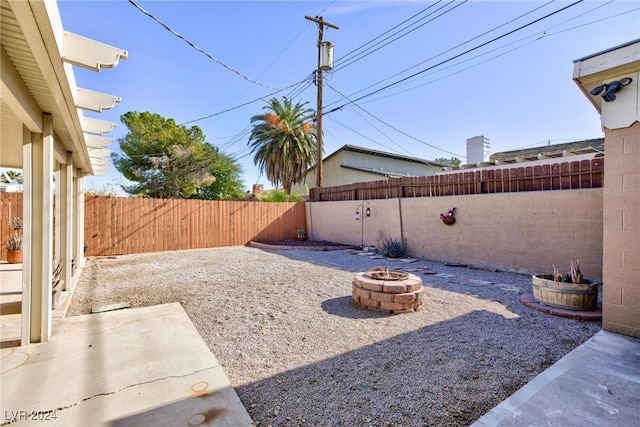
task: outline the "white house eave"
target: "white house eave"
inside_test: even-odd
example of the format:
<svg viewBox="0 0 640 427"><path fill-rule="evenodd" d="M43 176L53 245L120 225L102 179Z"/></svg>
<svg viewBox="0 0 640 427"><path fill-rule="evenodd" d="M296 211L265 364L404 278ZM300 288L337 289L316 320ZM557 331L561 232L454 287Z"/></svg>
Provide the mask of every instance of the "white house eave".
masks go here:
<svg viewBox="0 0 640 427"><path fill-rule="evenodd" d="M62 50L62 60L68 63L99 72L101 68L111 68L116 66L121 59L126 60L128 56L127 51L90 39L68 31L64 31L63 35Z"/></svg>
<svg viewBox="0 0 640 427"><path fill-rule="evenodd" d="M620 76L626 73L635 72L640 66L640 39L634 41L609 50L574 61L573 79L598 112L601 113L603 100L600 95L591 95L589 92L610 78Z"/></svg>
<svg viewBox="0 0 640 427"><path fill-rule="evenodd" d="M82 88L77 88L76 105L77 107L85 110L101 113L99 112L113 108L115 104L121 102L121 98L117 96L103 93Z"/></svg>
<svg viewBox="0 0 640 427"><path fill-rule="evenodd" d="M114 140L114 138L110 138L102 136L91 134L85 134L86 146L90 148L96 148L100 149L109 146Z"/></svg>
<svg viewBox="0 0 640 427"><path fill-rule="evenodd" d="M94 159L95 158L108 158L112 152L112 150L102 149L90 148L89 150L89 154L90 158Z"/></svg>
<svg viewBox="0 0 640 427"><path fill-rule="evenodd" d="M117 128L117 123L109 121L106 121L90 117L82 117L82 129L84 132L101 135L105 133L111 132L116 126Z"/></svg>
<svg viewBox="0 0 640 427"><path fill-rule="evenodd" d="M42 114L38 104L27 87L4 49L0 48L0 67L1 83L0 90L2 94L2 98L11 109L32 132L42 132Z"/></svg>
<svg viewBox="0 0 640 427"><path fill-rule="evenodd" d="M8 22L13 20L14 24L4 26L2 43L3 100L32 132L39 132L41 125L39 121L43 112L53 116L53 129L59 142L63 144L66 151L73 153L74 166L85 173L91 173L92 166L85 139L85 132L105 133L113 129L115 123L84 120L82 109L98 112L111 108L120 101L119 97L77 88L72 65L80 66L98 71L102 67L114 67L122 59L127 59L128 52L66 31L63 27L55 1L28 0L3 0L3 19ZM9 11L5 19L5 10Z"/></svg>

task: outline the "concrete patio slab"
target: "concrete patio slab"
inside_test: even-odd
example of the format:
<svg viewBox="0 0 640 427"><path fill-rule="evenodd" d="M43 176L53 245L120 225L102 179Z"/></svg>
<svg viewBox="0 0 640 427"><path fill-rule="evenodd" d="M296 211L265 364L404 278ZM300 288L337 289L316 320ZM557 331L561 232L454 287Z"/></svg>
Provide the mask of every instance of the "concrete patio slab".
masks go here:
<svg viewBox="0 0 640 427"><path fill-rule="evenodd" d="M585 426L598 427L623 427L640 426L638 411L640 407L640 339L605 331L600 331L590 339L567 355L535 378L472 425L476 427L497 426L542 426L581 427Z"/></svg>
<svg viewBox="0 0 640 427"><path fill-rule="evenodd" d="M15 425L114 426L210 425L219 426L252 426L252 421L232 387L221 366L206 345L179 303L161 305L57 319L53 323L53 333L50 342L27 346L1 349L1 404L2 424L15 422Z"/></svg>

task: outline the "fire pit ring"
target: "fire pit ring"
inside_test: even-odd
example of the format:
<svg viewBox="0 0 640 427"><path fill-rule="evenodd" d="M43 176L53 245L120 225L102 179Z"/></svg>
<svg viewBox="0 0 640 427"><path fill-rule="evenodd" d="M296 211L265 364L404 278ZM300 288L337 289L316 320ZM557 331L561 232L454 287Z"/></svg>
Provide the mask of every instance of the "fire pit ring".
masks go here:
<svg viewBox="0 0 640 427"><path fill-rule="evenodd" d="M393 313L404 313L417 311L425 306L425 296L421 278L415 275L395 270L389 270L383 267L377 267L370 270L356 274L352 282L352 300L357 307L375 311Z"/></svg>
<svg viewBox="0 0 640 427"><path fill-rule="evenodd" d="M372 279L388 281L398 281L405 280L409 278L409 274L404 272L393 270L375 268L365 272L364 276Z"/></svg>

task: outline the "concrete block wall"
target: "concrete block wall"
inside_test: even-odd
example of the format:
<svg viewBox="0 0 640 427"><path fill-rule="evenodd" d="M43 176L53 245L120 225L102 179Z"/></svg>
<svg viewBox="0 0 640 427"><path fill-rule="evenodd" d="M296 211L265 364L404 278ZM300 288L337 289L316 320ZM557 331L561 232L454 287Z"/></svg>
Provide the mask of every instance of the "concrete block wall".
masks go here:
<svg viewBox="0 0 640 427"><path fill-rule="evenodd" d="M308 202L306 211L307 217L307 223L311 231L310 238L314 240L324 240L349 244L353 245L378 246L384 238L401 238L401 222L399 206L399 199L382 199L384 200L358 201L317 202ZM361 213L368 207L372 216L367 217ZM360 219L355 221L355 213L359 208L360 214Z"/></svg>
<svg viewBox="0 0 640 427"><path fill-rule="evenodd" d="M307 220L314 240L326 240L358 245L379 246L383 238L405 238L408 255L424 259L460 262L476 266L528 273L552 273L552 264L568 273L571 260L578 259L585 278L598 281L602 279L602 240L603 218L602 189L549 191L377 200L368 201L372 216L362 222L354 220L356 208L363 201L320 202L308 203ZM453 207L457 207L456 222L453 226L444 225L439 214L445 214Z"/></svg>
<svg viewBox="0 0 640 427"><path fill-rule="evenodd" d="M603 273L605 286L603 290L603 327L608 330L633 336L640 337L640 122L635 122L630 128L611 130L605 129L605 148L607 155L607 164L605 168L604 207L604 220L603 243L605 256Z"/></svg>

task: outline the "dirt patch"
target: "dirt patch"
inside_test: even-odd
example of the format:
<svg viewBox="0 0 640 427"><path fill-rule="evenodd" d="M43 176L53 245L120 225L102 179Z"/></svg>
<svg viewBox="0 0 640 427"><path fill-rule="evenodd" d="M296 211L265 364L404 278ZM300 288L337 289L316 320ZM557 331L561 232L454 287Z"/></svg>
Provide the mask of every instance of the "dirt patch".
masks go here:
<svg viewBox="0 0 640 427"><path fill-rule="evenodd" d="M260 242L260 243L277 246L293 246L298 248L303 249L307 247L329 247L337 249L345 249L349 248L354 249L358 247L356 246L343 244L329 241L303 240L290 239L290 240L273 241L265 242Z"/></svg>
<svg viewBox="0 0 640 427"><path fill-rule="evenodd" d="M283 240L279 241L259 242L250 242L249 246L262 249L289 250L293 249L322 251L352 249L358 249L358 246L348 245L326 241L304 240Z"/></svg>

